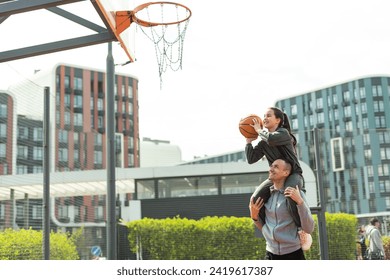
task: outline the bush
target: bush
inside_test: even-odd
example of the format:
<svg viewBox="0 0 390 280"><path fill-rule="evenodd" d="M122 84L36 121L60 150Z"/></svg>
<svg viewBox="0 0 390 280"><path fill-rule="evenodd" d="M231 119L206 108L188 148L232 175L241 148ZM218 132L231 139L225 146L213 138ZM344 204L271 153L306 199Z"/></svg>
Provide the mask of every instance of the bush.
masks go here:
<svg viewBox="0 0 390 280"><path fill-rule="evenodd" d="M30 230L23 229L19 230L7 229L0 233L0 260L43 260L43 236L42 231ZM61 233L52 233L50 235L50 259L55 260L75 260L79 259L75 245L72 240L70 240L68 235Z"/></svg>
<svg viewBox="0 0 390 280"><path fill-rule="evenodd" d="M260 254L264 254L264 250L261 250L263 241L255 237L253 233L253 224L251 220L247 218L224 217L220 218L216 217L207 217L197 221L196 220L182 219L177 217L162 220L145 218L145 219L128 223L130 248L133 253L142 252L143 259L164 260L183 260L232 259L240 260L247 259L258 259ZM249 250L241 250L248 245Z"/></svg>
<svg viewBox="0 0 390 280"><path fill-rule="evenodd" d="M255 237L253 221L249 218L225 217L206 217L197 221L177 217L165 219L152 219L146 218L128 223L130 248L133 253L140 253L144 259L163 260L254 260L263 259L265 254L265 239ZM333 214L326 213L326 225L328 238L329 260L352 260L356 258L356 237L357 219L354 215L341 213ZM318 221L317 216L313 215L315 222L315 229L312 234L313 244L310 250L305 252L306 260L320 260L320 251L318 231Z"/></svg>

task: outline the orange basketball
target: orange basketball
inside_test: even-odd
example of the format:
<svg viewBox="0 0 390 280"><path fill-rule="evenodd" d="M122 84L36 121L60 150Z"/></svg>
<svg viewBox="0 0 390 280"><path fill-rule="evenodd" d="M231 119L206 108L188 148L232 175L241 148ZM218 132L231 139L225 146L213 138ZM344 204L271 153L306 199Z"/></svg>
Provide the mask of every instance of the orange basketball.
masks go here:
<svg viewBox="0 0 390 280"><path fill-rule="evenodd" d="M258 134L252 126L250 126L254 124L253 119L257 119L257 120L262 128L263 127L263 123L261 118L258 116L254 114L252 114L240 120L239 125L239 130L242 135L246 138L257 138L258 136Z"/></svg>

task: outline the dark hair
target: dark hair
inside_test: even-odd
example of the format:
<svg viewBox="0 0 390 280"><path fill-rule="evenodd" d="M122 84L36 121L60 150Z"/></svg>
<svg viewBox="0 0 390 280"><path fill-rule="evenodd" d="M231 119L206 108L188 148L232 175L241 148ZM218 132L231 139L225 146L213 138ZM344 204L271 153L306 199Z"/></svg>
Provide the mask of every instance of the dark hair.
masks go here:
<svg viewBox="0 0 390 280"><path fill-rule="evenodd" d="M376 222L380 222L379 221L377 218L374 218L370 219L370 224L374 226Z"/></svg>
<svg viewBox="0 0 390 280"><path fill-rule="evenodd" d="M292 171L293 163L292 161L286 158L278 158L281 160L285 162L286 164L286 170L290 171L289 172L289 175L291 175Z"/></svg>
<svg viewBox="0 0 390 280"><path fill-rule="evenodd" d="M292 134L289 119L286 113L285 113L280 109L276 107L270 107L269 109L273 110L274 112L275 117L281 120L281 121L279 124L278 128L281 127L287 129L293 140L293 143L294 147L296 146L297 142L296 137Z"/></svg>

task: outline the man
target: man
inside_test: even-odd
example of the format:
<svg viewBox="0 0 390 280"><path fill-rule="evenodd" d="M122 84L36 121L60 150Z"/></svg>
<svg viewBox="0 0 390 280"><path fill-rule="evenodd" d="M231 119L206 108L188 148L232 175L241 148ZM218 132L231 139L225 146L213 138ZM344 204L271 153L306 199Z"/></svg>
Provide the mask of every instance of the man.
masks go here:
<svg viewBox="0 0 390 280"><path fill-rule="evenodd" d="M265 259L272 260L305 260L298 233L298 228L294 222L292 215L288 209L286 199L290 198L296 202L301 222L301 228L307 233L312 233L314 229L314 221L312 216L304 194L297 186L292 186L284 187L285 179L290 175L292 167L290 163L282 159L277 159L271 165L269 171L269 178L273 183L271 190L271 195L268 201L264 204L260 196L254 203L252 197L249 204L250 214L256 226L262 233L266 240L266 254ZM259 212L262 207L265 207L265 222L264 225L259 217Z"/></svg>
<svg viewBox="0 0 390 280"><path fill-rule="evenodd" d="M367 256L369 260L381 260L385 259L385 253L382 240L380 230L379 232L380 225L380 221L376 218L372 218L370 221L370 225L368 225L366 230L367 238L369 242L368 254Z"/></svg>

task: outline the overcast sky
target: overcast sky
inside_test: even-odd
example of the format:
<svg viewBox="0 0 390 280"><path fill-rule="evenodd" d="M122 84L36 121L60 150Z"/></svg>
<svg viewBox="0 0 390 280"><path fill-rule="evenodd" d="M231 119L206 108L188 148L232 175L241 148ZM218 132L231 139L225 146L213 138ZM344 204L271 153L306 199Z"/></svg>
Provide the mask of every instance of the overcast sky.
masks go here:
<svg viewBox="0 0 390 280"><path fill-rule="evenodd" d="M164 73L162 90L159 83L158 70L153 44L141 33L135 36L136 63L115 67L118 72L136 75L139 79L140 136L166 140L181 147L183 160L191 160L194 156L213 155L243 149L246 142L237 129L240 118L252 113L262 116L267 107L274 105L277 100L311 91L360 77L379 74L390 75L390 0L328 0L324 1L302 0L238 0L181 0L193 11L184 42L183 70ZM0 25L1 50L32 45L58 39L64 39L69 32L74 35L85 31L46 11L41 11L41 16L25 14L12 16ZM36 69L45 69L58 62L68 63L105 70L107 44L14 61L0 63L0 89L7 89L10 83L26 77ZM88 2L69 5L70 10L74 9L100 24L96 13ZM122 49L114 43L115 63L123 63L125 59ZM50 26L45 28L41 20Z"/></svg>

